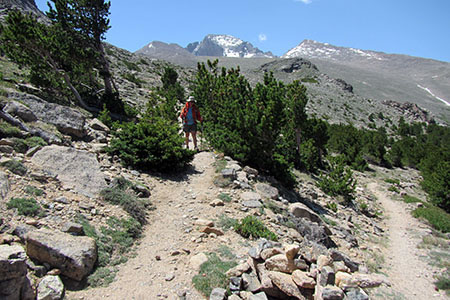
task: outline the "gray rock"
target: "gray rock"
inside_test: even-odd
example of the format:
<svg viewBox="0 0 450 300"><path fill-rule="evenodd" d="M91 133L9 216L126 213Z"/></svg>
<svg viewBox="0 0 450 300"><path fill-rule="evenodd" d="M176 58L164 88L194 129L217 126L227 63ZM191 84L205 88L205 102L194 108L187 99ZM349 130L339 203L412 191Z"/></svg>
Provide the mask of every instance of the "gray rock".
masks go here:
<svg viewBox="0 0 450 300"><path fill-rule="evenodd" d="M254 200L250 200L246 201L243 201L242 204L244 207L251 208L259 208L263 206L263 205L260 201Z"/></svg>
<svg viewBox="0 0 450 300"><path fill-rule="evenodd" d="M346 300L368 300L370 299L368 295L362 289L358 288L353 288L346 292Z"/></svg>
<svg viewBox="0 0 450 300"><path fill-rule="evenodd" d="M84 230L82 225L77 223L72 222L68 222L63 225L62 230L64 232L75 235L84 235Z"/></svg>
<svg viewBox="0 0 450 300"><path fill-rule="evenodd" d="M221 288L214 288L211 293L209 299L210 300L225 300L226 298L227 291L225 289Z"/></svg>
<svg viewBox="0 0 450 300"><path fill-rule="evenodd" d="M68 234L47 229L41 229L27 233L26 240L26 251L29 257L43 263L47 263L52 267L60 269L62 274L75 280L80 281L88 275L92 270L97 259L97 249L95 240L89 237L76 237Z"/></svg>
<svg viewBox="0 0 450 300"><path fill-rule="evenodd" d="M257 183L255 186L256 191L264 198L272 199L276 200L279 196L279 192L277 188L271 186L265 183Z"/></svg>
<svg viewBox="0 0 450 300"><path fill-rule="evenodd" d="M246 273L242 274L242 277L243 289L247 291L254 292L258 291L259 290L261 286L261 282L260 282L256 273L254 272L250 273L251 274Z"/></svg>
<svg viewBox="0 0 450 300"><path fill-rule="evenodd" d="M16 101L9 101L5 106L3 109L6 112L21 119L26 122L33 122L37 120L38 119L32 110L31 110L26 106Z"/></svg>
<svg viewBox="0 0 450 300"><path fill-rule="evenodd" d="M10 184L8 178L8 177L5 173L0 171L0 195L1 199L5 199L10 190Z"/></svg>
<svg viewBox="0 0 450 300"><path fill-rule="evenodd" d="M330 250L330 254L331 258L335 261L343 261L347 267L352 271L350 272L354 272L358 271L359 267L359 263L352 260L346 255L343 253L335 249Z"/></svg>
<svg viewBox="0 0 450 300"><path fill-rule="evenodd" d="M21 239L22 242L25 242L26 236L29 232L36 230L36 228L30 225L25 224L21 224L15 227L13 231L13 234L17 236Z"/></svg>
<svg viewBox="0 0 450 300"><path fill-rule="evenodd" d="M222 176L225 178L229 178L233 180L237 179L236 170L231 168L226 168L221 171Z"/></svg>
<svg viewBox="0 0 450 300"><path fill-rule="evenodd" d="M14 148L12 146L6 145L0 145L0 152L3 153L10 154L14 152Z"/></svg>
<svg viewBox="0 0 450 300"><path fill-rule="evenodd" d="M261 195L260 195L257 193L249 191L245 191L247 192L242 192L240 197L242 201L261 201Z"/></svg>
<svg viewBox="0 0 450 300"><path fill-rule="evenodd" d="M15 245L11 246L7 245L0 245L0 299L20 299L21 292L24 285L27 272L26 256L25 251L21 246Z"/></svg>
<svg viewBox="0 0 450 300"><path fill-rule="evenodd" d="M260 293L254 294L251 296L250 296L249 300L268 300L268 298L266 294L267 293L261 292Z"/></svg>
<svg viewBox="0 0 450 300"><path fill-rule="evenodd" d="M322 221L318 215L305 205L302 203L294 203L289 206L289 212L293 215L298 218L305 218L313 222L320 224L322 224Z"/></svg>
<svg viewBox="0 0 450 300"><path fill-rule="evenodd" d="M36 153L32 158L32 162L52 174L56 174L58 179L62 182L64 187L67 188L73 189L77 192L88 197L94 197L103 189L107 186L104 174L101 171L100 166L94 154L90 153L86 151L82 151L71 148L54 145L45 147Z"/></svg>
<svg viewBox="0 0 450 300"><path fill-rule="evenodd" d="M328 286L324 287L321 294L323 300L340 300L344 299L345 294L344 293L340 288L333 286Z"/></svg>
<svg viewBox="0 0 450 300"><path fill-rule="evenodd" d="M329 266L324 266L320 271L318 282L321 286L332 285L336 284L335 283L335 273L333 269Z"/></svg>
<svg viewBox="0 0 450 300"><path fill-rule="evenodd" d="M254 176L258 176L258 170L255 169L248 166L245 166L243 169L243 171L250 175Z"/></svg>
<svg viewBox="0 0 450 300"><path fill-rule="evenodd" d="M252 247L249 251L249 256L255 259L261 259L261 252L266 249L276 247L282 246L278 243L274 243L276 242L269 241L263 238L262 238L260 239L259 239L256 247Z"/></svg>
<svg viewBox="0 0 450 300"><path fill-rule="evenodd" d="M59 276L55 276L49 275L43 278L39 284L38 288L37 297L38 300L58 300L63 299L65 288Z"/></svg>
<svg viewBox="0 0 450 300"><path fill-rule="evenodd" d="M26 254L24 248L20 246L16 245L12 245L12 246L4 244L5 245L0 245L0 282L17 278L20 278L26 275L27 271L26 258Z"/></svg>
<svg viewBox="0 0 450 300"><path fill-rule="evenodd" d="M107 126L102 122L99 119L95 118L88 122L88 125L94 130L102 131L105 132L109 132L110 130L108 126Z"/></svg>
<svg viewBox="0 0 450 300"><path fill-rule="evenodd" d="M20 101L29 107L29 108L40 121L54 125L61 133L77 137L78 138L82 138L87 134L84 128L85 122L85 117L80 112L68 107L45 101L35 96L22 93L10 93L9 97Z"/></svg>
<svg viewBox="0 0 450 300"><path fill-rule="evenodd" d="M243 280L242 282L242 277L232 277L228 280L230 281L229 286L230 290L232 293L236 293L240 291L242 286Z"/></svg>

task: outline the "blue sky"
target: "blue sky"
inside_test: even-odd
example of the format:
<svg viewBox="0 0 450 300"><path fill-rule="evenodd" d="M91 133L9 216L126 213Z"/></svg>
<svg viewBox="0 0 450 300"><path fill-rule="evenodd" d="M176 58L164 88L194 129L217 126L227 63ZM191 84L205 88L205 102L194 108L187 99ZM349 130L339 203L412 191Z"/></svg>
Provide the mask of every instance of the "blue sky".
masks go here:
<svg viewBox="0 0 450 300"><path fill-rule="evenodd" d="M424 57L450 62L450 0L269 0L163 0L159 1L137 0L111 0L110 30L106 33L106 41L114 45L134 52L152 41L159 41L178 44L184 48L190 42L200 41L208 34L228 34L249 42L264 51L270 51L279 57L305 39L310 39L339 46ZM46 0L35 0L40 10L47 10Z"/></svg>

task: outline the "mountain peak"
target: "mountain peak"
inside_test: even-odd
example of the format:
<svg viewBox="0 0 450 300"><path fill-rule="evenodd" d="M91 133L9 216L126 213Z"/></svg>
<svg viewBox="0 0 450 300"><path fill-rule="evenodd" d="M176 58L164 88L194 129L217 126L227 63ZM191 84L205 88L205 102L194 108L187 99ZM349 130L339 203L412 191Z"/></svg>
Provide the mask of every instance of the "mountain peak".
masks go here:
<svg viewBox="0 0 450 300"><path fill-rule="evenodd" d="M201 42L197 42L187 45L186 49L193 54L197 56L208 56L231 57L251 58L252 57L275 57L271 52L264 52L259 49L255 47L250 43L230 35L220 34L208 34Z"/></svg>

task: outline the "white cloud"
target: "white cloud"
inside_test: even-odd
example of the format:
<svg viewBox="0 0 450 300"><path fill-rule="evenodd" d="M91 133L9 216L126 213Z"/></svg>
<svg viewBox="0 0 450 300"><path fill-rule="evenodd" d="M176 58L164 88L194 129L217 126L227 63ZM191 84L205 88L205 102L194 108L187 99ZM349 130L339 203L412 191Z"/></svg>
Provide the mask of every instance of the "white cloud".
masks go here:
<svg viewBox="0 0 450 300"><path fill-rule="evenodd" d="M295 0L295 2L301 2L305 4L309 4L312 3L312 0Z"/></svg>
<svg viewBox="0 0 450 300"><path fill-rule="evenodd" d="M259 34L258 38L260 42L266 41L267 40L267 36L265 34L261 33L262 34Z"/></svg>

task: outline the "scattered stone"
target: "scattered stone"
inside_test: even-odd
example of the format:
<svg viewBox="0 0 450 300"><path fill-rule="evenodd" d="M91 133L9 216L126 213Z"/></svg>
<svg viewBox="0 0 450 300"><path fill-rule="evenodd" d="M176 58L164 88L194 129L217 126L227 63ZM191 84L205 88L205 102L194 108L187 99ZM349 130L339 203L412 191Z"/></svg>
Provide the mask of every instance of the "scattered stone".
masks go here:
<svg viewBox="0 0 450 300"><path fill-rule="evenodd" d="M226 168L221 171L221 174L223 178L228 178L232 180L235 180L237 177L236 172L237 171L231 168Z"/></svg>
<svg viewBox="0 0 450 300"><path fill-rule="evenodd" d="M256 200L250 200L246 201L243 201L242 204L244 207L249 208L259 208L263 206L263 205L260 201Z"/></svg>
<svg viewBox="0 0 450 300"><path fill-rule="evenodd" d="M229 288L232 293L237 293L241 290L242 284L242 277L233 277L229 278Z"/></svg>
<svg viewBox="0 0 450 300"><path fill-rule="evenodd" d="M255 169L248 166L245 166L243 169L243 171L250 175L255 176L253 177L258 176L258 171Z"/></svg>
<svg viewBox="0 0 450 300"><path fill-rule="evenodd" d="M330 254L331 258L335 261L343 261L347 267L352 271L350 272L354 272L358 271L359 265L360 264L350 259L348 256L341 252L335 249L330 250Z"/></svg>
<svg viewBox="0 0 450 300"><path fill-rule="evenodd" d="M291 244L284 246L284 250L286 254L287 259L289 260L293 260L298 253L300 249L300 246L292 244Z"/></svg>
<svg viewBox="0 0 450 300"><path fill-rule="evenodd" d="M82 225L77 223L72 222L68 222L63 225L62 230L64 232L75 235L84 235L84 230Z"/></svg>
<svg viewBox="0 0 450 300"><path fill-rule="evenodd" d="M242 276L242 283L244 290L252 292L255 292L259 290L261 286L261 283L258 278L257 274L254 272L249 273L251 274L245 273Z"/></svg>
<svg viewBox="0 0 450 300"><path fill-rule="evenodd" d="M298 299L306 299L301 293L298 287L292 279L291 275L285 274L280 272L270 271L268 275L269 277L272 281L282 292L291 297L294 297Z"/></svg>
<svg viewBox="0 0 450 300"><path fill-rule="evenodd" d="M200 270L200 266L204 263L208 261L208 258L206 254L204 253L199 253L190 258L190 265L193 270L196 271Z"/></svg>
<svg viewBox="0 0 450 300"><path fill-rule="evenodd" d="M289 212L294 216L298 218L305 218L313 222L320 224L322 224L322 221L318 215L312 211L312 210L302 203L296 202L298 203L294 203L289 206Z"/></svg>
<svg viewBox="0 0 450 300"><path fill-rule="evenodd" d="M210 300L225 300L226 298L227 291L225 289L221 288L214 288L211 293L209 299Z"/></svg>
<svg viewBox="0 0 450 300"><path fill-rule="evenodd" d="M222 230L212 227L204 226L206 227L201 228L200 231L201 232L209 234L214 234L218 236L220 236L224 235L224 232Z"/></svg>
<svg viewBox="0 0 450 300"><path fill-rule="evenodd" d="M292 278L293 280L299 287L307 289L314 289L316 285L316 281L312 278L308 276L308 273L299 270L295 270L292 274Z"/></svg>
<svg viewBox="0 0 450 300"><path fill-rule="evenodd" d="M261 292L260 293L254 294L250 296L249 300L268 300L268 298L266 294L267 293Z"/></svg>
<svg viewBox="0 0 450 300"><path fill-rule="evenodd" d="M201 226L213 227L214 226L214 222L209 220L200 219L196 219L198 220L195 220L194 225Z"/></svg>
<svg viewBox="0 0 450 300"><path fill-rule="evenodd" d="M324 287L321 293L321 296L323 300L339 300L344 299L345 295L343 291L339 288L335 286L327 286L325 287Z"/></svg>
<svg viewBox="0 0 450 300"><path fill-rule="evenodd" d="M332 285L336 284L335 283L335 273L333 269L329 266L324 266L320 271L318 282L321 286Z"/></svg>
<svg viewBox="0 0 450 300"><path fill-rule="evenodd" d="M261 257L264 261L268 259L273 256L280 254L284 254L283 249L275 247L271 248L265 249L264 250L260 252L262 253L260 255Z"/></svg>
<svg viewBox="0 0 450 300"><path fill-rule="evenodd" d="M6 173L0 171L0 196L2 200L5 199L10 190L10 185L7 174L4 174Z"/></svg>
<svg viewBox="0 0 450 300"><path fill-rule="evenodd" d="M59 276L55 276L49 275L43 278L39 284L38 288L37 297L38 300L58 300L63 299L63 297L65 289L63 284Z"/></svg>
<svg viewBox="0 0 450 300"><path fill-rule="evenodd" d="M214 199L214 200L210 202L210 206L214 207L223 206L225 205L223 201L220 199Z"/></svg>
<svg viewBox="0 0 450 300"><path fill-rule="evenodd" d="M175 274L171 273L169 274L165 277L166 282L167 281L171 281L175 278Z"/></svg>
<svg viewBox="0 0 450 300"><path fill-rule="evenodd" d="M276 200L279 196L279 192L277 188L271 186L265 183L256 183L255 186L256 191L264 198Z"/></svg>
<svg viewBox="0 0 450 300"><path fill-rule="evenodd" d="M250 269L250 265L246 262L243 263L238 265L233 268L232 268L226 272L227 277L235 277L240 276L244 273L248 271Z"/></svg>
<svg viewBox="0 0 450 300"><path fill-rule="evenodd" d="M63 196L55 198L55 202L57 202L63 204L69 204L70 202L66 197Z"/></svg>
<svg viewBox="0 0 450 300"><path fill-rule="evenodd" d="M368 300L370 299L368 295L362 289L358 288L353 288L346 292L346 300Z"/></svg>
<svg viewBox="0 0 450 300"><path fill-rule="evenodd" d="M291 273L295 270L299 268L295 265L294 260L291 260L287 259L286 255L282 254L278 254L278 255L273 256L266 260L265 263L265 267L270 271L275 271L292 274Z"/></svg>

